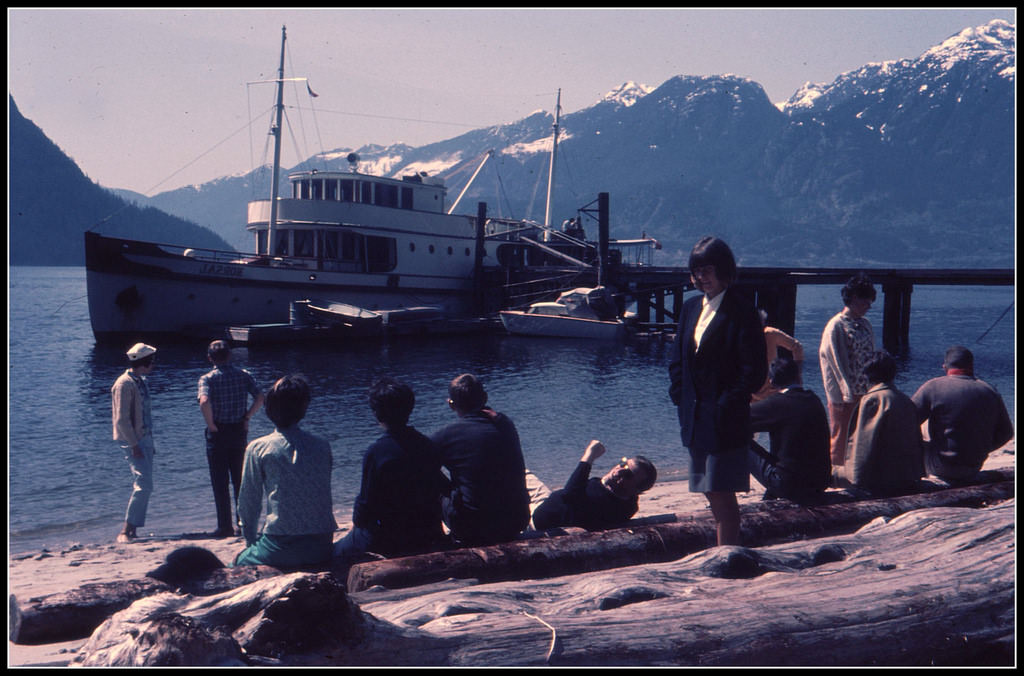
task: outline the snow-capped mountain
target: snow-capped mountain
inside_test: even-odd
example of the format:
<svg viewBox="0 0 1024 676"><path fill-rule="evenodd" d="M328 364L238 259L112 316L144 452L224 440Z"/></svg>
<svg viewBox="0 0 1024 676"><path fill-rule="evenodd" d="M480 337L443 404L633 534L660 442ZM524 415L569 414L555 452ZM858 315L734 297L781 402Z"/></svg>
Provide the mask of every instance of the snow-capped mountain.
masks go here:
<svg viewBox="0 0 1024 676"><path fill-rule="evenodd" d="M679 263L698 236L712 232L728 239L744 264L1010 266L1013 259L1015 173L1015 25L997 21L965 30L912 59L866 65L827 84L806 84L781 106L771 103L759 83L737 76L676 76L655 88L627 81L589 108L561 117L554 209L559 222L604 192L610 193L613 237L653 234L666 244L662 264ZM295 169L348 170L347 155L354 150L360 156L360 170L399 176L422 171L445 178L453 200L488 151L495 152L458 209L470 213L479 201L487 202L491 215L542 220L553 115L539 111L514 123L480 129L419 148L403 146L340 149L312 158ZM269 171L155 196L149 204L209 226L242 250L252 246L243 224L246 200L268 193Z"/></svg>

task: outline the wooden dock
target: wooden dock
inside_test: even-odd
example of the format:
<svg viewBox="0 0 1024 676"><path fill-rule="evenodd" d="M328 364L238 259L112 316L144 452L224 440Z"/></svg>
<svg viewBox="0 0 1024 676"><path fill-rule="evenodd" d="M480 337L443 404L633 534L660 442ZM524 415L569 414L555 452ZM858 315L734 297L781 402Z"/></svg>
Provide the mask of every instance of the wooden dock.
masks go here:
<svg viewBox="0 0 1024 676"><path fill-rule="evenodd" d="M501 274L501 302L504 307L518 307L540 300L551 300L558 292L578 286L608 285L618 293L621 309L636 301L639 325L652 332L670 332L675 325L686 293L694 290L687 267L666 267L628 263L609 251L608 193L601 193L597 201L598 241L592 256L583 258L594 262L583 265L567 265L563 258L551 258L546 265L506 265ZM860 272L866 273L881 292L883 306L882 345L892 354L904 354L909 346L911 299L916 285L975 286L1014 286L1016 272L1011 268L987 269L926 268L819 268L740 267L737 285L750 291L758 308L766 311L770 325L792 334L795 324L797 290L800 285L841 285Z"/></svg>

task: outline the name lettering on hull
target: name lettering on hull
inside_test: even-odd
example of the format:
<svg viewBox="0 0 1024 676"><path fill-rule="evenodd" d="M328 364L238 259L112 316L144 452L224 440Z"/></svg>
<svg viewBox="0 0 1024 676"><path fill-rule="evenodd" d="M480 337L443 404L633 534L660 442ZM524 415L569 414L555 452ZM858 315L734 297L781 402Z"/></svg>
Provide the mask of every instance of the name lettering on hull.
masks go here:
<svg viewBox="0 0 1024 676"><path fill-rule="evenodd" d="M237 277L243 276L244 271L241 266L232 266L220 264L205 263L201 266L200 271L201 274L223 275Z"/></svg>

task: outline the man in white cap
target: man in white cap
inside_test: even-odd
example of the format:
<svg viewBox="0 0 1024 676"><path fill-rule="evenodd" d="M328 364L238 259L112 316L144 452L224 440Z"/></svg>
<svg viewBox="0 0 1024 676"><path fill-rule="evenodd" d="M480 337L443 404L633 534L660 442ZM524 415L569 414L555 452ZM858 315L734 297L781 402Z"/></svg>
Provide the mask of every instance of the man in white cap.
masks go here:
<svg viewBox="0 0 1024 676"><path fill-rule="evenodd" d="M115 382L111 389L112 401L113 439L118 442L128 462L134 478L133 490L127 507L124 530L117 537L117 542L127 542L135 538L137 527L144 525L149 498L153 489L153 459L155 452L152 434L152 422L149 392L145 377L151 373L154 367L156 348L143 343L137 343L126 352L130 366Z"/></svg>

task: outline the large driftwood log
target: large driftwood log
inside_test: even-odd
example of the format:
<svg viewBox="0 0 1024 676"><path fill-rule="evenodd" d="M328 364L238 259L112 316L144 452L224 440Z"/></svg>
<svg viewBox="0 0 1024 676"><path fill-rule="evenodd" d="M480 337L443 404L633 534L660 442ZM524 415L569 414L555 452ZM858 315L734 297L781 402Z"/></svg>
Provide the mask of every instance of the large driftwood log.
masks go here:
<svg viewBox="0 0 1024 676"><path fill-rule="evenodd" d="M676 561L541 580L423 589L418 592L370 591L349 596L331 574L295 574L258 582L211 598L163 594L140 600L102 624L72 663L85 666L199 664L493 666L588 665L1009 665L1014 660L1014 500L987 509L941 508L916 510L892 519L877 518L853 534L762 548L715 547Z"/></svg>
<svg viewBox="0 0 1024 676"><path fill-rule="evenodd" d="M353 595L363 610L380 618L456 641L457 648L449 655L448 664L466 666L615 665L844 665L1009 665L1014 662L1015 500L986 509L940 508L915 510L892 519L877 518L853 534L780 544L756 550L737 547L715 547L673 562L629 567L535 581L476 585L426 594L387 598L397 592L381 591L382 601L374 603L375 590Z"/></svg>
<svg viewBox="0 0 1024 676"><path fill-rule="evenodd" d="M126 608L138 599L164 592L174 591L202 595L214 594L246 585L258 580L281 575L281 571L268 566L245 566L226 569L209 551L196 547L186 547L169 554L169 563L149 572L144 579L91 583L69 591L30 598L21 602L13 593L9 598L10 641L20 644L42 644L88 637L101 623L117 611ZM191 566L191 575L183 570ZM176 555L185 560L175 562Z"/></svg>
<svg viewBox="0 0 1024 676"><path fill-rule="evenodd" d="M389 588L398 588L433 583L449 578L472 578L488 582L532 578L537 579L637 564L668 561L714 546L716 542L715 524L710 515L678 515L675 522L516 541L483 547L460 549L356 564L349 571L348 586L349 592L359 592L377 585ZM750 547L798 538L817 537L851 531L879 516L890 517L919 508L945 506L976 506L996 502L1013 496L1014 484L1011 480L996 483L942 490L916 495L821 506L745 512L742 519L742 542Z"/></svg>
<svg viewBox="0 0 1024 676"><path fill-rule="evenodd" d="M107 619L92 635L72 661L72 666L208 666L342 664L376 665L443 664L453 646L451 641L387 623L362 612L346 595L343 584L328 573L293 573L259 581L218 595L203 597L164 593L142 599Z"/></svg>

